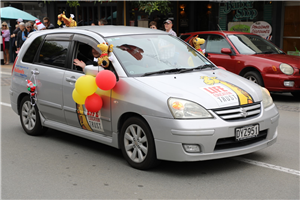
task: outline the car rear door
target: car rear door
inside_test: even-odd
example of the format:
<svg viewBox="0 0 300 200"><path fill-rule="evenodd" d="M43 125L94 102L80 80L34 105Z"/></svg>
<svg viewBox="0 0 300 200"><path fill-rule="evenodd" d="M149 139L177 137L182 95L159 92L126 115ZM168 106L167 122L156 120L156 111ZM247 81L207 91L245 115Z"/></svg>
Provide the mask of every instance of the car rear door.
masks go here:
<svg viewBox="0 0 300 200"><path fill-rule="evenodd" d="M100 43L106 42L99 36L96 34L97 40L90 36L86 35L75 34L73 40L72 53L68 59L68 64L70 67L70 69L66 70L63 80L63 100L64 114L66 118L67 124L76 127L91 131L96 132L109 136L111 136L111 120L110 101L111 91L103 91L98 88L96 92L99 96L100 95L103 101L103 106L100 111L96 113L92 113L87 111L84 105L76 104L72 97L73 90L75 89L75 83L77 79L85 74L77 67L73 64L73 60L76 58L80 59L89 57L91 52L91 48L93 48L101 52L97 45ZM79 46L85 46L85 48L82 48ZM95 34L91 33L92 36ZM86 48L88 46L90 49Z"/></svg>
<svg viewBox="0 0 300 200"><path fill-rule="evenodd" d="M63 108L63 91L62 84L65 71L67 66L65 62L66 57L70 50L71 40L70 40L73 34L48 34L45 38L39 52L36 56L34 63L32 65L32 72L34 72L37 85L37 104L39 109L42 114L46 119L66 124Z"/></svg>
<svg viewBox="0 0 300 200"><path fill-rule="evenodd" d="M235 70L237 62L236 57L236 53L227 40L227 39L220 35L214 34L210 34L206 40L205 45L202 50L204 50L206 55L208 59L212 61L215 65L224 67L227 71L235 72ZM227 48L231 49L232 53L231 55L221 53L221 48ZM202 36L200 33L199 37L201 38Z"/></svg>

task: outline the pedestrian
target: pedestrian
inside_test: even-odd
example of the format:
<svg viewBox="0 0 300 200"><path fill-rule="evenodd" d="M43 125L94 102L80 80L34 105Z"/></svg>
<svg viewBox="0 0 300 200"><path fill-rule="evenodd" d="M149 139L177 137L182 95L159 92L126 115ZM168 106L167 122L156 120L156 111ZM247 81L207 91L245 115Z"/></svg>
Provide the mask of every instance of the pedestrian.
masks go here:
<svg viewBox="0 0 300 200"><path fill-rule="evenodd" d="M17 34L17 39L16 43L17 42L16 46L17 48L17 52L15 53L18 53L20 49L24 42L22 39L22 35L25 30L25 25L22 21L20 24L19 22L19 27L20 29L18 33Z"/></svg>
<svg viewBox="0 0 300 200"><path fill-rule="evenodd" d="M91 26L95 26L95 23L91 23Z"/></svg>
<svg viewBox="0 0 300 200"><path fill-rule="evenodd" d="M164 21L164 25L166 32L172 35L177 37L177 34L172 30L173 24L171 20L169 19L168 19Z"/></svg>
<svg viewBox="0 0 300 200"><path fill-rule="evenodd" d="M107 21L104 19L100 19L98 22L99 27L100 26L107 25Z"/></svg>
<svg viewBox="0 0 300 200"><path fill-rule="evenodd" d="M3 44L3 51L4 63L5 65L9 65L9 46L10 36L10 32L8 26L6 22L3 22L2 25L2 30L1 34L2 32Z"/></svg>
<svg viewBox="0 0 300 200"><path fill-rule="evenodd" d="M22 32L22 40L25 41L30 33L36 30L33 29L33 28L32 24L29 22L28 21L25 25L26 30Z"/></svg>
<svg viewBox="0 0 300 200"><path fill-rule="evenodd" d="M157 23L155 21L151 21L149 24L150 29L157 29Z"/></svg>
<svg viewBox="0 0 300 200"><path fill-rule="evenodd" d="M50 21L48 17L44 17L43 20L43 24L45 25L46 29L53 29L56 27L51 23L50 22Z"/></svg>

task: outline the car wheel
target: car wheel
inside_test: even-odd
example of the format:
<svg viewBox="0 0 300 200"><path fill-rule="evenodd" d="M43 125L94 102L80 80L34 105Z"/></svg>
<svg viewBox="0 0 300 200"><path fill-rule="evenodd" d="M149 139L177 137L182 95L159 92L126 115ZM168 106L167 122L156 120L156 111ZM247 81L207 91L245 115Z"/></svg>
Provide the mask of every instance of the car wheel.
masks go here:
<svg viewBox="0 0 300 200"><path fill-rule="evenodd" d="M254 71L250 71L246 73L245 73L243 77L261 86L264 86L263 81L260 74L258 72Z"/></svg>
<svg viewBox="0 0 300 200"><path fill-rule="evenodd" d="M120 145L123 155L126 160L132 167L143 170L151 168L157 165L158 163L156 156L155 146L153 136L151 131L148 125L145 121L140 118L136 117L132 117L126 120L121 129Z"/></svg>
<svg viewBox="0 0 300 200"><path fill-rule="evenodd" d="M291 93L295 98L300 99L300 91L294 91L296 92L291 92Z"/></svg>
<svg viewBox="0 0 300 200"><path fill-rule="evenodd" d="M41 124L41 122L37 106L32 106L31 101L29 95L23 98L20 105L20 120L23 128L28 135L36 136L39 135L43 134L46 130Z"/></svg>

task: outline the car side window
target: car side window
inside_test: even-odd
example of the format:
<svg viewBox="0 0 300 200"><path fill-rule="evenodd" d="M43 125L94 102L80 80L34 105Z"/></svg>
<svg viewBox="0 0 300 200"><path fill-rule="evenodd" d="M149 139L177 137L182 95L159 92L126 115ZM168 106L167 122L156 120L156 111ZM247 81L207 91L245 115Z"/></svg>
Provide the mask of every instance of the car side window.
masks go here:
<svg viewBox="0 0 300 200"><path fill-rule="evenodd" d="M33 63L33 61L37 51L45 36L39 36L41 37L37 37L30 45L23 57L22 61L24 62Z"/></svg>
<svg viewBox="0 0 300 200"><path fill-rule="evenodd" d="M207 41L206 50L207 53L217 53L221 54L221 49L224 48L231 48L231 47L224 37L223 37L219 35L210 35L210 36Z"/></svg>
<svg viewBox="0 0 300 200"><path fill-rule="evenodd" d="M46 40L43 45L41 49L40 53L38 57L38 61L37 62L41 64L51 65L53 66L65 68L67 54L69 49L70 43L70 41L60 41L50 40Z"/></svg>

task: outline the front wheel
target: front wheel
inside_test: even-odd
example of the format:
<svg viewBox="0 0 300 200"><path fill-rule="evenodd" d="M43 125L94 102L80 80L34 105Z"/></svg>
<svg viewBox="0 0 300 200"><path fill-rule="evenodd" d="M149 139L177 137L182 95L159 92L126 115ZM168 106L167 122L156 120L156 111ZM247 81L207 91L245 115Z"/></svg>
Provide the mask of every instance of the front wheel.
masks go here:
<svg viewBox="0 0 300 200"><path fill-rule="evenodd" d="M43 134L46 129L42 127L40 118L37 106L35 105L34 107L31 103L31 101L29 95L23 98L20 105L20 120L23 128L25 132L29 135L35 136Z"/></svg>
<svg viewBox="0 0 300 200"><path fill-rule="evenodd" d="M245 73L243 77L261 86L264 86L263 81L261 77L260 73L259 73L255 71L250 71L246 73Z"/></svg>
<svg viewBox="0 0 300 200"><path fill-rule="evenodd" d="M154 141L151 130L146 122L140 118L136 117L132 117L126 120L121 129L120 145L123 155L126 160L132 167L143 170L148 169L155 166L158 162L156 156L155 146Z"/></svg>

